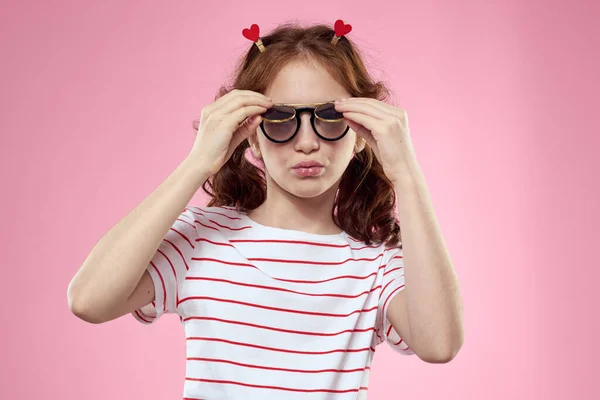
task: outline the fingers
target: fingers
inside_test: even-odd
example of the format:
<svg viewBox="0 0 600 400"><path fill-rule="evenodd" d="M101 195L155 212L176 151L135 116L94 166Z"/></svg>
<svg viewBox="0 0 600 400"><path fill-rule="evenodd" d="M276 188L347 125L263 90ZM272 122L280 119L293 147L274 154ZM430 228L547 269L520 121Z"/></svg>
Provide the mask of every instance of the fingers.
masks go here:
<svg viewBox="0 0 600 400"><path fill-rule="evenodd" d="M231 128L237 129L239 125L245 122L247 118L264 113L268 107L264 106L250 105L245 105L232 112L228 117L229 120L232 125L228 125Z"/></svg>
<svg viewBox="0 0 600 400"><path fill-rule="evenodd" d="M271 106L269 97L255 91L234 89L211 104L204 109L202 113L209 115L216 113L223 115L225 115L244 105L258 104Z"/></svg>
<svg viewBox="0 0 600 400"><path fill-rule="evenodd" d="M235 149L242 141L246 139L256 131L260 124L262 120L261 116L256 114L255 118L249 118L244 121L234 133L232 137L232 143Z"/></svg>
<svg viewBox="0 0 600 400"><path fill-rule="evenodd" d="M196 119L192 122L192 126L195 131L199 130L200 120L204 121L208 119L217 120L229 120L233 114L233 122L227 125L231 128L235 128L245 120L249 116L262 113L273 105L271 99L260 93L248 90L241 90L235 89L203 109L201 119ZM260 108L255 107L260 106Z"/></svg>
<svg viewBox="0 0 600 400"><path fill-rule="evenodd" d="M215 110L213 114L224 115L222 116L229 115L236 112L240 109L244 107L258 106L262 106L265 110L272 106L272 102L263 95L258 96L256 95L239 95L223 105L223 106ZM239 123L240 123L244 120L242 119Z"/></svg>
<svg viewBox="0 0 600 400"><path fill-rule="evenodd" d="M243 136L240 141L249 135L257 129L261 121L260 114L264 113L268 107L251 105L245 105L226 116L221 118L225 128L232 130L236 134L240 134ZM198 131L200 124L200 120L196 119L192 121L192 126L195 132ZM257 116L257 118L252 121L248 121L251 116Z"/></svg>

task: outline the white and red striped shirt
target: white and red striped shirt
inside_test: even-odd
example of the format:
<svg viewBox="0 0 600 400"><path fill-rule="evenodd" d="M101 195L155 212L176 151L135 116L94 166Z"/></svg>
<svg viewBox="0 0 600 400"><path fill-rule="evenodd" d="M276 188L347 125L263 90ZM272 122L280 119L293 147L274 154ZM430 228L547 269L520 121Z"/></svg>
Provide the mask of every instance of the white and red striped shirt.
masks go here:
<svg viewBox="0 0 600 400"><path fill-rule="evenodd" d="M322 235L261 225L231 207L196 207L188 206L170 229L148 266L155 288L155 301L131 313L137 320L146 324L152 323L165 313L177 313L184 325L187 343L186 375L183 393L184 399L281 399L284 395L287 400L328 399L366 399L370 367L376 346L384 341L401 354L415 354L402 340L385 316L390 300L404 288L403 258L401 248L387 248L384 244L368 246L346 234Z"/></svg>

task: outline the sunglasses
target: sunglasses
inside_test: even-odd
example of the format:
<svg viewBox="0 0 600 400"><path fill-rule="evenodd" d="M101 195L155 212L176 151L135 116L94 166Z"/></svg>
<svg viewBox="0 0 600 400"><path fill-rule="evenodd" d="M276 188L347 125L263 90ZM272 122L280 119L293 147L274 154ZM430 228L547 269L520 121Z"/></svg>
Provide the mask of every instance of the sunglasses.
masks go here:
<svg viewBox="0 0 600 400"><path fill-rule="evenodd" d="M299 130L301 123L300 115L304 112L311 112L311 117L310 121L314 131L321 139L328 141L336 141L341 139L348 132L349 127L344 120L343 114L335 109L335 103L332 101L322 103L298 104L276 104L261 115L262 119L260 126L263 133L270 141L277 143L284 143L292 140Z"/></svg>

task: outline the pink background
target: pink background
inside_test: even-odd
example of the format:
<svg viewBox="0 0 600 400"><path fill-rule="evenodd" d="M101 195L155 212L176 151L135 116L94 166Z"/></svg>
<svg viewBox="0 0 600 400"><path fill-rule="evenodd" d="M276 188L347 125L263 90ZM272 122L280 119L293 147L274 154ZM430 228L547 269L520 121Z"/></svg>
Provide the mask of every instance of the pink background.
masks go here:
<svg viewBox="0 0 600 400"><path fill-rule="evenodd" d="M138 0L125 2L27 1L4 2L0 16L0 125L2 292L0 343L0 399L176 399L182 397L186 342L177 316L171 314L154 327L143 326L128 316L104 325L87 324L70 313L65 295L68 283L99 238L161 183L187 154L193 142L192 123L233 68L235 59L252 44L241 36L242 29L258 22L264 34L285 20L329 23L341 18L355 27L349 36L366 52L372 73L391 84L397 103L408 112L412 137L463 291L466 338L460 354L449 364L428 364L415 357L399 356L383 345L377 351L370 386L371 399L597 399L598 345L597 300L598 262L598 108L600 31L594 2L503 1L302 1L184 1L156 3ZM200 190L191 204L206 204Z"/></svg>

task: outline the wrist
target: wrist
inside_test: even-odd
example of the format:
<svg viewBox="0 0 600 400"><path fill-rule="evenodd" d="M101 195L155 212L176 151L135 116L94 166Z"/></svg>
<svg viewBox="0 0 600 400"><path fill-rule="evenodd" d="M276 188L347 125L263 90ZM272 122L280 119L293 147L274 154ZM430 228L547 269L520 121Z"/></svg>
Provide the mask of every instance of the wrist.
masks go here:
<svg viewBox="0 0 600 400"><path fill-rule="evenodd" d="M401 171L396 171L390 178L390 179L395 187L411 187L421 185L424 181L424 176L418 164L416 163L412 163Z"/></svg>
<svg viewBox="0 0 600 400"><path fill-rule="evenodd" d="M190 154L183 160L179 166L181 170L186 171L183 173L200 186L213 174L207 164L197 157L194 157L194 155Z"/></svg>

